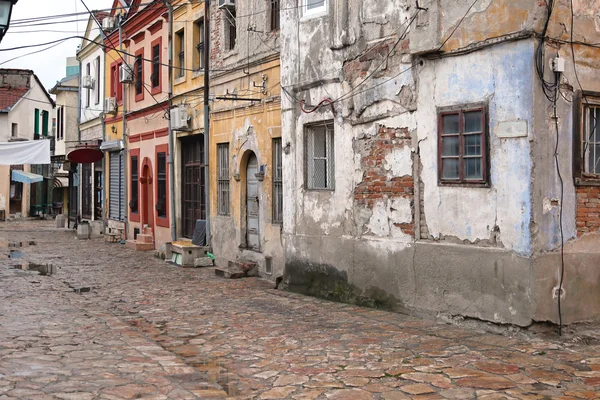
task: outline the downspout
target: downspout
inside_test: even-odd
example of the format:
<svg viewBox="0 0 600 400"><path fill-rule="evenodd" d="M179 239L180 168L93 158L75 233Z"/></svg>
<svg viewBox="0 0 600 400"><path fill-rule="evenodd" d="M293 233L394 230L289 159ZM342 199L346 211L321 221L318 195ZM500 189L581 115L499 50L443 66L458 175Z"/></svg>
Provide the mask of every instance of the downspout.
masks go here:
<svg viewBox="0 0 600 400"><path fill-rule="evenodd" d="M171 120L169 114L168 123L168 132L169 136L168 149L169 179L170 185L170 211L171 233L171 238L174 243L177 239L175 201L175 183L174 160L174 133L173 133ZM165 0L165 3L168 9L168 79L169 83L168 88L168 105L169 113L173 106L172 102L173 88L173 60L172 51L173 29L173 8L169 0Z"/></svg>
<svg viewBox="0 0 600 400"><path fill-rule="evenodd" d="M126 183L127 179L127 138L126 131L127 93L127 87L126 83L122 83L122 89L123 102L122 113L122 132L123 148L122 153L125 158L123 174L125 180L124 184L120 186L119 191L122 187L126 187L123 194L124 202L124 220L125 230L124 235L126 240L128 237L128 231L129 227L128 214L127 187ZM124 52L123 43L123 21L121 17L119 19L119 46L124 68L129 68L127 61L127 56ZM119 79L120 77L120 70L119 72Z"/></svg>
<svg viewBox="0 0 600 400"><path fill-rule="evenodd" d="M209 146L210 142L209 138L210 132L210 114L209 100L210 70L210 6L211 0L208 0L204 2L204 36L205 40L204 53L205 66L204 64L204 87L203 91L204 97L204 108L203 112L204 122L204 164L205 186L206 222L206 245L210 246L211 242L210 229L210 191Z"/></svg>

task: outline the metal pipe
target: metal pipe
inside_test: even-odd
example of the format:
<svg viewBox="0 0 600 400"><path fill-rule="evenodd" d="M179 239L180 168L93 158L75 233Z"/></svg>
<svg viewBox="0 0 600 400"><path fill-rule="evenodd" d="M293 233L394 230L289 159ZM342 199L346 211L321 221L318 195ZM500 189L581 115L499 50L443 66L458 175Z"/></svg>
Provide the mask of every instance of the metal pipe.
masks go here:
<svg viewBox="0 0 600 400"><path fill-rule="evenodd" d="M206 0L204 3L204 39L205 43L204 50L204 87L203 91L204 97L204 156L205 195L206 213L206 245L210 246L211 241L210 232L210 180L209 157L209 148L210 142L209 138L210 132L210 112L209 101L210 71L210 6L211 0Z"/></svg>
<svg viewBox="0 0 600 400"><path fill-rule="evenodd" d="M123 102L122 111L122 127L123 149L121 153L125 158L123 174L125 181L127 180L127 138L126 131L127 93L127 88L126 83L122 83L122 89ZM128 237L128 231L129 227L128 216L127 186L124 181L124 185L120 185L119 190L123 187L125 187L123 196L124 200L124 223L125 227L124 234L126 240ZM119 19L119 46L123 60L123 68L129 68L127 61L127 55L124 51L123 44L123 21L121 17ZM119 78L120 80L120 71L118 71Z"/></svg>
<svg viewBox="0 0 600 400"><path fill-rule="evenodd" d="M168 145L169 153L168 159L169 169L170 192L171 238L173 242L177 240L176 220L175 197L175 183L174 160L174 133L172 129L172 124L169 114L168 123L168 127L169 141ZM165 3L168 9L168 79L169 83L168 88L168 103L169 113L173 106L172 102L173 88L173 61L172 52L173 30L173 8L169 0L165 0Z"/></svg>

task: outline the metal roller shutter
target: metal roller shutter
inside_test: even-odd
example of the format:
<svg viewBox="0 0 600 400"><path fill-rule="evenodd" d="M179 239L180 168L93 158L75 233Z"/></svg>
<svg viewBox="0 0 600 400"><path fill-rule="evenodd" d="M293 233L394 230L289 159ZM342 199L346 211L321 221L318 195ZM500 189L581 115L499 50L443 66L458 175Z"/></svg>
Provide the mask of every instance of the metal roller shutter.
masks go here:
<svg viewBox="0 0 600 400"><path fill-rule="evenodd" d="M123 220L122 216L124 213L124 207L122 198L122 194L124 183L123 174L124 160L120 152L111 152L109 162L110 166L109 175L109 219L119 221Z"/></svg>

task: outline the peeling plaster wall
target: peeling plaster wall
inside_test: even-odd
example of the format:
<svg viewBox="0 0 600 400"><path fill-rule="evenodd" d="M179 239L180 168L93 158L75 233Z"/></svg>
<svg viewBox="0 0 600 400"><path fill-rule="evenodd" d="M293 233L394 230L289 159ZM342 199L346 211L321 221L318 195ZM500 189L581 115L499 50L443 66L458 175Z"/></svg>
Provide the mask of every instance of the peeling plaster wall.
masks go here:
<svg viewBox="0 0 600 400"><path fill-rule="evenodd" d="M282 11L282 84L290 93L282 98L282 135L291 152L284 156L284 230L286 265L284 281L289 289L338 300L399 310L448 313L525 326L536 320L556 320L557 254L558 225L558 182L553 165L554 139L549 103L544 103L535 69L536 41L531 32L540 30L545 14L545 4L532 0L479 1L441 49L455 54L438 58L438 50L464 16L471 1L434 0L423 5L430 10L421 14L407 36L402 38L402 24L415 13L414 3L401 1L392 2L352 1L345 7L331 0L329 15L306 18L297 8ZM440 108L478 104L486 105L489 154L489 187L451 187L438 184L437 113ZM597 304L597 271L589 265L598 265L596 239L584 234L585 245L569 247L571 267L565 274L569 322L600 315L600 309L583 310L584 304ZM334 121L335 191L306 190L305 125L323 121ZM565 179L564 226L566 239L577 237L575 188L572 183L572 123L570 106L559 104L559 125L562 133L559 154ZM583 86L598 91L596 50L582 48L576 49ZM587 11L586 5L575 10L583 25L576 32L576 40L597 26L598 12ZM568 1L559 1L556 13L563 22L551 25L550 34L565 39ZM327 104L310 115L299 111L299 100L314 106L325 98L336 99L346 96L331 107ZM575 82L567 62L565 90ZM581 286L591 293L576 300L573 295ZM556 46L564 59L569 60L568 46ZM600 38L587 33L588 42L599 43ZM395 132L392 136L381 136L381 132ZM547 49L548 60L555 49Z"/></svg>
<svg viewBox="0 0 600 400"><path fill-rule="evenodd" d="M523 256L531 253L530 225L531 215L531 162L528 132L532 132L533 114L533 96L531 90L515 90L515 88L531 88L534 83L533 55L534 49L532 40L500 45L468 55L429 62L419 71L419 98L417 115L421 160L423 165L421 177L425 190L423 194L426 222L430 235L437 239L444 236L451 236L471 242L489 240L497 226L500 231L500 239L504 247ZM491 183L489 188L443 187L438 185L437 166L437 126L436 107L470 104L486 102L489 113L489 146ZM499 138L498 131L502 124L511 121L523 121L525 131L519 133L521 137Z"/></svg>

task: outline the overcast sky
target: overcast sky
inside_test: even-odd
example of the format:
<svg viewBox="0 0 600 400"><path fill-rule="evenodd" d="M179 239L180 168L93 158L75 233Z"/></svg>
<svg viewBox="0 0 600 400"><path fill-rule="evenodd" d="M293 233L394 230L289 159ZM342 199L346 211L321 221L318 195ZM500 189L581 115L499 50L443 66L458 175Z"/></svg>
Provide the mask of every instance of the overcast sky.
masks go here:
<svg viewBox="0 0 600 400"><path fill-rule="evenodd" d="M83 35L89 18L85 15L27 23L19 26L18 20L87 11L80 0L20 0L13 8L10 29L0 44L0 50L21 46L48 42L59 39L77 35ZM81 39L71 39L48 50L33 54L2 64L8 60L31 52L41 50L47 46L18 50L0 51L0 68L20 68L33 70L49 91L57 82L64 77L66 72L66 58L76 55L77 46L81 43ZM92 10L107 9L112 6L113 0L84 0L85 4ZM52 25L26 26L36 23L48 23ZM61 23L61 22L79 20L78 22ZM61 32L47 32L51 30Z"/></svg>

